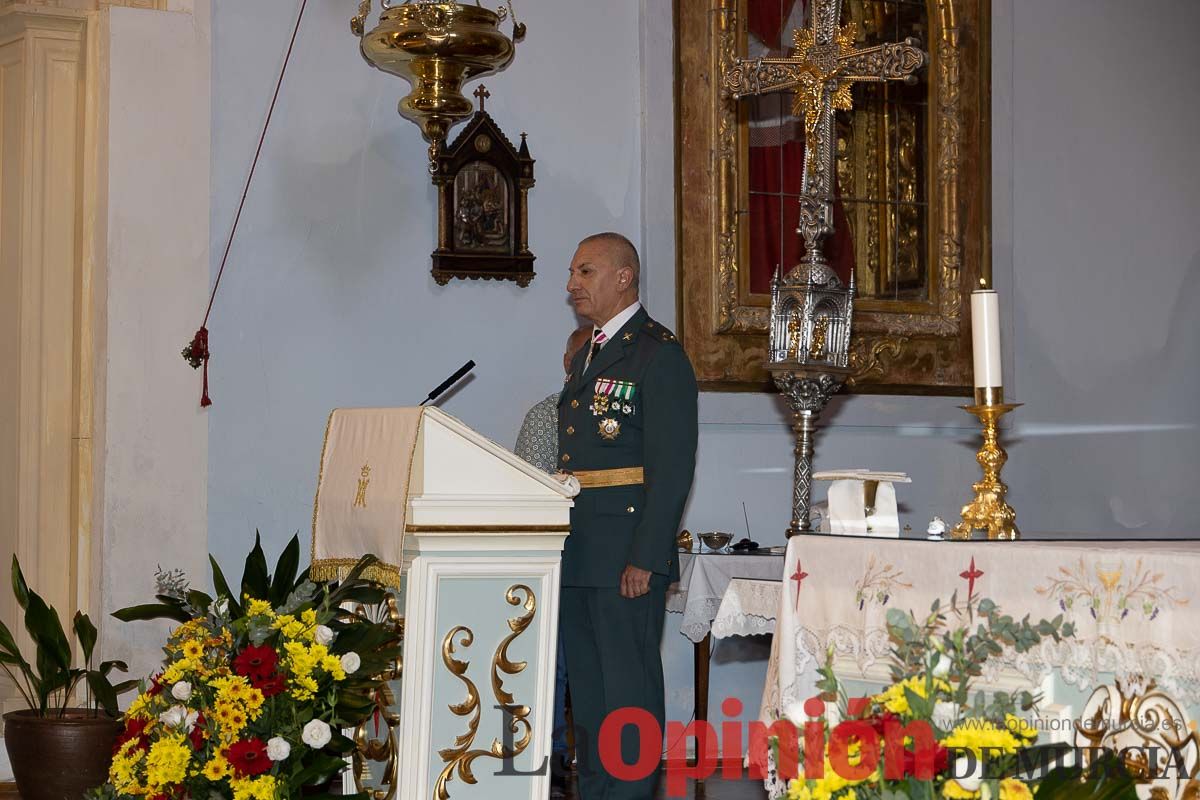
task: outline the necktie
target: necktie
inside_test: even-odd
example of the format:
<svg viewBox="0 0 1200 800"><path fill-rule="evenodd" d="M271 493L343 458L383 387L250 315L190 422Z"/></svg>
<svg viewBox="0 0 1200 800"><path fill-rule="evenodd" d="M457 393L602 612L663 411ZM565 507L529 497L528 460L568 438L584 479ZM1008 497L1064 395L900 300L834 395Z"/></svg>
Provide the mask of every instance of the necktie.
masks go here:
<svg viewBox="0 0 1200 800"><path fill-rule="evenodd" d="M596 330L592 345L585 363L584 371L586 371L592 360L600 350L607 337L602 330Z"/></svg>

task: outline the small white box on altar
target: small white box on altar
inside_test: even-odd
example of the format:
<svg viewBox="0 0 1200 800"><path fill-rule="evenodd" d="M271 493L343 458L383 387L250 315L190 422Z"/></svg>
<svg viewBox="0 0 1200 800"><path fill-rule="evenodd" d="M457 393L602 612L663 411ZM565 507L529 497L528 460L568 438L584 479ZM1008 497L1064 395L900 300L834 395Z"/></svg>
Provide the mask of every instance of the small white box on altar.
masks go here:
<svg viewBox="0 0 1200 800"><path fill-rule="evenodd" d="M834 534L863 535L891 538L899 538L899 521L894 483L911 483L906 473L848 469L813 473L813 480L831 480L828 496L828 515L829 531Z"/></svg>

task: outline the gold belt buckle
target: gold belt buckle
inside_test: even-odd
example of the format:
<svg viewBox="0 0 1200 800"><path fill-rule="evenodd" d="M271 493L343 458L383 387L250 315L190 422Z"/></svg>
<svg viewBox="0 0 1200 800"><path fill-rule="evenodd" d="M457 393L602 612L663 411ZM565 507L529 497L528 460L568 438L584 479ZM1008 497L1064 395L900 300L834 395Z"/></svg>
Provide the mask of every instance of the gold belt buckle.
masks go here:
<svg viewBox="0 0 1200 800"><path fill-rule="evenodd" d="M595 488L628 485L641 485L644 481L644 472L643 467L628 467L597 470L577 470L572 473L580 483L581 488Z"/></svg>

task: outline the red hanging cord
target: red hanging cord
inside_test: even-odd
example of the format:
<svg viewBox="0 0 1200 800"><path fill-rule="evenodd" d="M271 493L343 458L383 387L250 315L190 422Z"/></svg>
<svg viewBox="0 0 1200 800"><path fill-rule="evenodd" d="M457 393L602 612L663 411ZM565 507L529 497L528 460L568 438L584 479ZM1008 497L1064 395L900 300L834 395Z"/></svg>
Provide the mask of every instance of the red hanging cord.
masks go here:
<svg viewBox="0 0 1200 800"><path fill-rule="evenodd" d="M254 174L263 146L306 7L307 0L302 0L294 28L259 140L237 209L202 324L191 341L182 351L183 357L194 369L203 366L203 385L201 407L206 407L212 404L208 391L208 371L209 353L207 323L215 300L215 296L221 280Z"/></svg>

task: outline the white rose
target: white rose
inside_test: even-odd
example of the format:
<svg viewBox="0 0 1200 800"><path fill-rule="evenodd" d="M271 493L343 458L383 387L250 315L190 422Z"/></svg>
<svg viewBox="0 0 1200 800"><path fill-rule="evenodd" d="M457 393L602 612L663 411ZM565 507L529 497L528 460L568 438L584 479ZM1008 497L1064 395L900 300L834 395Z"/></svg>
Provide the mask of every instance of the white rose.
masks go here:
<svg viewBox="0 0 1200 800"><path fill-rule="evenodd" d="M314 638L316 643L321 645L328 646L334 641L335 635L332 629L324 625L317 625L314 632Z"/></svg>
<svg viewBox="0 0 1200 800"><path fill-rule="evenodd" d="M343 655L340 660L343 670L347 675L352 674L360 668L361 664L361 658L356 652L352 651Z"/></svg>
<svg viewBox="0 0 1200 800"><path fill-rule="evenodd" d="M174 698L181 701L186 701L191 697L192 691L192 685L187 681L179 681L172 686L171 693Z"/></svg>
<svg viewBox="0 0 1200 800"><path fill-rule="evenodd" d="M281 737L276 736L268 740L267 745L267 753L270 760L276 762L286 759L290 754L290 745L288 741Z"/></svg>
<svg viewBox="0 0 1200 800"><path fill-rule="evenodd" d="M314 749L319 749L328 744L331 739L331 727L326 723L318 719L314 719L305 725L302 734L302 741L310 747Z"/></svg>
<svg viewBox="0 0 1200 800"><path fill-rule="evenodd" d="M934 678L945 678L949 673L952 663L949 657L939 653L935 653L931 661L931 673Z"/></svg>
<svg viewBox="0 0 1200 800"><path fill-rule="evenodd" d="M799 728L803 726L808 719L808 715L804 712L804 704L798 701L793 701L784 706L783 711L783 716L791 723Z"/></svg>
<svg viewBox="0 0 1200 800"><path fill-rule="evenodd" d="M159 719L162 724L169 728L178 728L184 725L188 716L187 710L182 705L175 705L159 715Z"/></svg>
<svg viewBox="0 0 1200 800"><path fill-rule="evenodd" d="M943 731L951 731L958 720L959 714L959 710L956 704L950 702L938 701L935 705L931 715L933 724Z"/></svg>
<svg viewBox="0 0 1200 800"><path fill-rule="evenodd" d="M982 759L965 757L956 758L951 775L959 776L951 779L967 792L974 792L979 790L983 777L983 764Z"/></svg>

